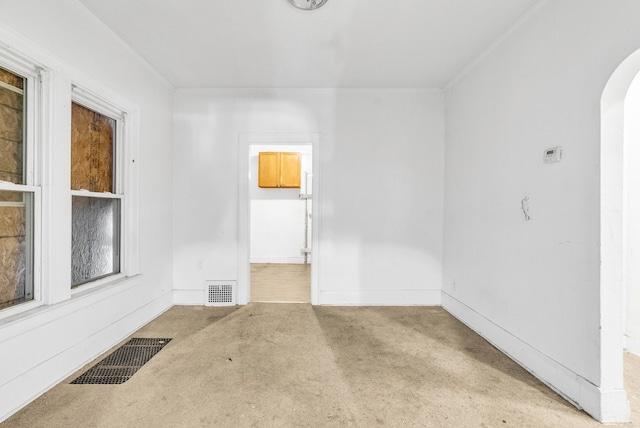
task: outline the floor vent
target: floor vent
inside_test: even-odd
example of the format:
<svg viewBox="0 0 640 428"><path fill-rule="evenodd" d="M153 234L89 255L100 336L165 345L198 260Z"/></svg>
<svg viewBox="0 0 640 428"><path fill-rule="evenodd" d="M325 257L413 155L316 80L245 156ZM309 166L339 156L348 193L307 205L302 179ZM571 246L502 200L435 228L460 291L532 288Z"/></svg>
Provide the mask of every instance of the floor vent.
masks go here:
<svg viewBox="0 0 640 428"><path fill-rule="evenodd" d="M76 379L70 384L121 384L125 382L130 378L171 340L170 338L133 338L124 344Z"/></svg>
<svg viewBox="0 0 640 428"><path fill-rule="evenodd" d="M235 293L236 285L236 281L205 281L205 306L234 306L236 303Z"/></svg>

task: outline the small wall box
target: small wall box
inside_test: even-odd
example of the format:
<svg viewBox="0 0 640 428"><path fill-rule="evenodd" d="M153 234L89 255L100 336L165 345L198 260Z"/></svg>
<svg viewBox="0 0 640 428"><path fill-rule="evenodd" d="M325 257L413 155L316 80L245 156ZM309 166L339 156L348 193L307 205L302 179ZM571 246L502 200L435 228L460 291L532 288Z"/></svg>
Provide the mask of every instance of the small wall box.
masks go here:
<svg viewBox="0 0 640 428"><path fill-rule="evenodd" d="M561 161L562 157L562 147L553 147L555 148L550 148L545 150L544 155L544 163L555 163Z"/></svg>

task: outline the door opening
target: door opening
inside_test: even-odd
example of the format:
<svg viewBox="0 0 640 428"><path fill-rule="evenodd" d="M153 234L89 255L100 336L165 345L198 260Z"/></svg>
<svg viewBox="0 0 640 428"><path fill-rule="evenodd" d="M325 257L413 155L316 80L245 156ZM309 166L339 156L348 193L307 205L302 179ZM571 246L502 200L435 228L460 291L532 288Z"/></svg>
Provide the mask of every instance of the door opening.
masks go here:
<svg viewBox="0 0 640 428"><path fill-rule="evenodd" d="M302 302L318 304L318 224L315 213L319 211L319 170L318 153L320 134L239 134L239 204L238 289L237 298L238 304L246 304L252 301L291 302ZM285 177L283 183L274 182L274 177L269 177L259 186L259 152L268 153L266 164L278 164L278 154L282 154L280 161L287 164L293 157L286 154L298 154L300 158L299 186L288 183L290 170L284 171ZM304 288L300 287L300 280L305 280Z"/></svg>
<svg viewBox="0 0 640 428"><path fill-rule="evenodd" d="M632 201L628 194L630 177L628 170L633 158L626 152L630 145L635 145L626 137L625 118L629 112L625 105L632 98L626 98L632 83L640 71L640 49L623 61L610 78L606 85L601 99L600 220L600 381L599 389L601 397L598 420L610 422L628 422L630 414L629 403L624 386L624 349L628 347L629 341L624 339L627 332L624 319L630 315L627 307L629 291L627 287L630 272L626 270L628 262L630 238L629 231L629 206Z"/></svg>
<svg viewBox="0 0 640 428"><path fill-rule="evenodd" d="M251 145L249 149L249 188L250 236L249 240L250 268L250 302L310 303L312 222L312 189L313 167L312 145L302 145L288 144L286 145Z"/></svg>
<svg viewBox="0 0 640 428"><path fill-rule="evenodd" d="M636 262L640 257L640 203L640 168L636 167L640 164L640 72L634 79L627 93L624 104L624 148L623 225L624 234L623 241L624 248L623 295L624 303L623 307L624 321L624 346L626 350L640 357L640 265Z"/></svg>

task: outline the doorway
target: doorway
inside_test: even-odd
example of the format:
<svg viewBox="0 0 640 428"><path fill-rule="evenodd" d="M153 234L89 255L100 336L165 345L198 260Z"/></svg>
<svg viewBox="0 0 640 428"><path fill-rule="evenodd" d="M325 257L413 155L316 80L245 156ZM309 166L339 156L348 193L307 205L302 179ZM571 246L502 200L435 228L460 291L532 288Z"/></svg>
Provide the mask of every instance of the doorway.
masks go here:
<svg viewBox="0 0 640 428"><path fill-rule="evenodd" d="M237 304L246 304L255 299L264 301L264 297L252 295L252 279L259 281L263 278L271 282L274 289L269 301L304 301L315 305L319 302L318 281L319 222L316 213L320 212L319 159L320 133L256 134L239 134L239 218L238 275ZM259 152L301 153L300 187L285 189L262 189L257 186L257 157ZM276 204L298 206L294 209L298 214L293 222L297 223L296 234L282 231L282 218L278 218L277 211L267 208ZM305 275L308 280L302 298L277 293L292 290L279 290L274 286L286 287L286 282ZM294 235L294 240L281 239L288 235ZM279 274L284 276L284 281L278 278ZM291 214L280 214L286 218Z"/></svg>
<svg viewBox="0 0 640 428"><path fill-rule="evenodd" d="M601 100L601 171L600 254L601 258L600 271L600 355L601 381L599 387L602 398L599 419L614 422L627 422L629 418L629 409L627 396L624 387L624 350L630 343L626 338L630 312L628 306L630 294L628 287L630 275L628 259L633 241L630 234L630 208L635 198L630 198L629 194L632 177L629 173L631 164L634 158L630 149L637 144L631 142L628 134L629 128L625 126L625 119L629 113L625 103L633 99L627 97L633 81L640 72L640 49L623 61L610 78L605 87Z"/></svg>
<svg viewBox="0 0 640 428"><path fill-rule="evenodd" d="M640 169L635 165L640 165L640 72L632 82L627 93L624 104L624 196L623 226L624 234L624 269L623 280L624 288L623 292L624 306L624 349L640 357L640 265L635 261L640 259L640 222L636 219L640 219Z"/></svg>
<svg viewBox="0 0 640 428"><path fill-rule="evenodd" d="M292 303L310 303L312 227L313 221L312 185L313 181L313 145L280 144L274 145L254 144L249 147L249 161L250 263L250 302Z"/></svg>

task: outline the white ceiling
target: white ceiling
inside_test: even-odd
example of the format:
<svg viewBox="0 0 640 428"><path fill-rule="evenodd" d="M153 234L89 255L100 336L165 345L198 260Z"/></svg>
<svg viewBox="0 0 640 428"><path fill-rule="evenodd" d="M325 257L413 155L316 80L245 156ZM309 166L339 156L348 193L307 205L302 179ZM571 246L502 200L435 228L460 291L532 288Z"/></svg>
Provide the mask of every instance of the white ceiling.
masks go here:
<svg viewBox="0 0 640 428"><path fill-rule="evenodd" d="M314 11L298 10L284 0L81 0L83 4L177 88L231 87L236 88L362 87L383 88L441 88L540 0L328 0L326 5Z"/></svg>

